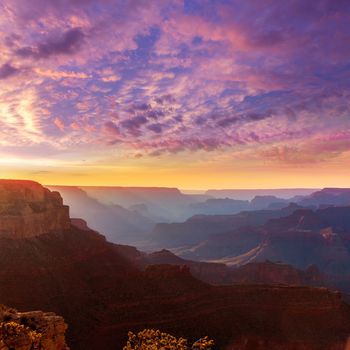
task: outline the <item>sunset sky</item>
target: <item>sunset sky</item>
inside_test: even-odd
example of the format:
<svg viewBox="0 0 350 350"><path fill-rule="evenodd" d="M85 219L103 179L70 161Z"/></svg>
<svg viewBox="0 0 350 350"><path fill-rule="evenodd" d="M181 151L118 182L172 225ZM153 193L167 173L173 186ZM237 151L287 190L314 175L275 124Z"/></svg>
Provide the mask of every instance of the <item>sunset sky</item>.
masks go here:
<svg viewBox="0 0 350 350"><path fill-rule="evenodd" d="M162 186L174 186L185 189L229 188L323 187L328 186L350 187L350 0L194 0L190 1L170 0L0 0L0 178L23 178L36 180L46 184Z"/></svg>

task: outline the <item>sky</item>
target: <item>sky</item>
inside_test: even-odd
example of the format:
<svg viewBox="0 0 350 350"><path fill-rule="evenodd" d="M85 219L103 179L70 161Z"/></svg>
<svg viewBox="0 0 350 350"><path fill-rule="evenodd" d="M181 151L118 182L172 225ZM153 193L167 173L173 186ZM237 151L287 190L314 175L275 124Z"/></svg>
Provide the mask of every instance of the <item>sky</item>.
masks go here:
<svg viewBox="0 0 350 350"><path fill-rule="evenodd" d="M150 186L171 186L186 189L233 188L350 187L350 1L346 0L184 0L0 0L0 178L33 179L45 184Z"/></svg>

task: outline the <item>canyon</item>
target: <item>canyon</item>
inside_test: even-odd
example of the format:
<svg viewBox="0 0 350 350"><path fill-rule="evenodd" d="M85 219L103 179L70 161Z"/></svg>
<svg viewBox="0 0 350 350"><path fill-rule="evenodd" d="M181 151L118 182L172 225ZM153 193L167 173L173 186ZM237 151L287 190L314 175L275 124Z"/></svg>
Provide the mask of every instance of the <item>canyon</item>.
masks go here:
<svg viewBox="0 0 350 350"><path fill-rule="evenodd" d="M321 287L281 285L278 278L268 285L252 271L247 284L239 274L250 275L238 270L235 282L229 281L228 285L214 285L213 275L228 268L222 265L182 261L173 262L178 258L165 251L151 255L139 251L133 247L109 243L104 236L92 230L81 220L68 218L68 208L63 205L60 195L32 182L12 182L0 181L2 208L8 208L0 213L0 223L5 222L0 239L0 302L21 310L43 310L63 316L69 327L67 331L67 341L70 349L121 349L125 341L129 330L138 331L144 328L158 328L166 332L193 340L205 335L216 340L216 349L253 349L259 343L259 349L329 350L345 348L350 331L350 308L339 292ZM289 267L283 267L284 282L291 281L296 284L321 279L317 271L293 272ZM18 220L27 223L19 230L17 224L10 225ZM57 212L53 219L54 224L46 224L47 218ZM245 269L257 270L257 266L249 265ZM268 264L260 269L270 270Z"/></svg>

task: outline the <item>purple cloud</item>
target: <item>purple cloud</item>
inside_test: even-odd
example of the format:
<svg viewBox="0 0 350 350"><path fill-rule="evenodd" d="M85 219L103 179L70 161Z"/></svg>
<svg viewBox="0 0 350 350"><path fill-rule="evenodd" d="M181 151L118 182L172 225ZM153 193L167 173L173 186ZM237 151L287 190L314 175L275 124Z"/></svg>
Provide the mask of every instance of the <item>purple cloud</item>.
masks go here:
<svg viewBox="0 0 350 350"><path fill-rule="evenodd" d="M104 124L104 130L109 134L113 136L119 137L121 135L120 130L116 124L111 121L109 121Z"/></svg>
<svg viewBox="0 0 350 350"><path fill-rule="evenodd" d="M7 63L0 66L0 79L6 79L15 75L19 73L20 70L12 66L11 64Z"/></svg>
<svg viewBox="0 0 350 350"><path fill-rule="evenodd" d="M170 94L166 94L168 95L159 96L161 97L156 97L155 100L157 103L158 104L162 105L166 103L172 103L176 102L175 98Z"/></svg>
<svg viewBox="0 0 350 350"><path fill-rule="evenodd" d="M131 134L135 136L139 136L140 134L140 129L145 123L146 125L148 121L147 118L142 115L138 115L138 116L124 120L120 123L121 127Z"/></svg>
<svg viewBox="0 0 350 350"><path fill-rule="evenodd" d="M255 112L250 113L236 116L220 119L217 123L218 126L225 128L237 123L242 122L249 122L260 121L269 118L273 115L273 112L270 110L263 113L259 113Z"/></svg>
<svg viewBox="0 0 350 350"><path fill-rule="evenodd" d="M76 53L82 45L85 38L84 33L78 28L74 28L67 31L57 38L49 38L46 42L40 43L34 47L26 47L20 48L15 52L18 56L26 58L26 57L39 58L47 58L53 55L58 55L63 54L68 55Z"/></svg>
<svg viewBox="0 0 350 350"><path fill-rule="evenodd" d="M293 151L299 147L287 143L301 143L313 138L330 137L350 128L350 64L349 28L350 2L338 0L303 1L253 0L249 1L231 0L178 2L102 0L54 1L34 0L26 3L14 0L4 0L13 17L6 16L5 11L0 13L1 32L5 34L0 39L0 79L7 79L6 90L0 94L0 108L8 112L1 122L0 139L7 144L15 143L14 135L24 129L26 137L20 140L30 148L32 143L46 142L62 152L81 147L102 153L107 141L113 149L118 142L126 152L161 155L169 153L205 151L232 152L247 152L263 146L265 159L291 159ZM347 151L345 141L336 153L316 142L321 153L339 155ZM334 149L341 141L333 141ZM321 156L317 160L329 159Z"/></svg>
<svg viewBox="0 0 350 350"><path fill-rule="evenodd" d="M163 128L162 124L158 123L153 123L155 124L149 124L147 128L152 131L158 134L162 133Z"/></svg>

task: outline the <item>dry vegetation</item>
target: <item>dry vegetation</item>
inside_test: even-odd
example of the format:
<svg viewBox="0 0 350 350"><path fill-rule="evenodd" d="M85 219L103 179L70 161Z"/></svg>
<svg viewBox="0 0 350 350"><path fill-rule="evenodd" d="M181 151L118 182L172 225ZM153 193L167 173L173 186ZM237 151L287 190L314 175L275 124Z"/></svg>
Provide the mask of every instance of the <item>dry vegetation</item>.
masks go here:
<svg viewBox="0 0 350 350"><path fill-rule="evenodd" d="M201 338L189 346L187 339L181 338L177 338L169 334L162 332L159 330L146 329L136 334L129 332L127 344L124 346L123 350L212 350L214 344L214 340L209 340L208 337Z"/></svg>

